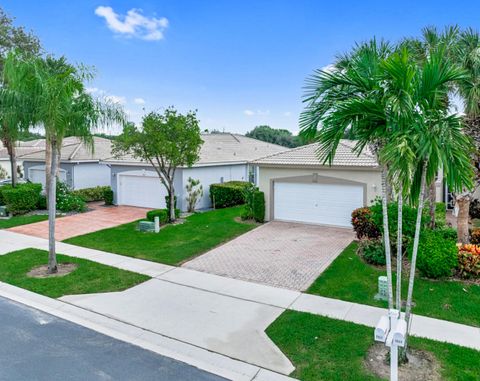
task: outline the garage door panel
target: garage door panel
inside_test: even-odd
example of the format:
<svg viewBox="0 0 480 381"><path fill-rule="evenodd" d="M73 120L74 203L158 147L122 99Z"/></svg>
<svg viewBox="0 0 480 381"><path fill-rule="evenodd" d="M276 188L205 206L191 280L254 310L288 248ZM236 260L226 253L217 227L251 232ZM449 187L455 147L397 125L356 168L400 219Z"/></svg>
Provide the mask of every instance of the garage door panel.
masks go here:
<svg viewBox="0 0 480 381"><path fill-rule="evenodd" d="M166 208L165 197L167 194L165 187L161 183L159 178L155 176L129 175L128 174L119 174L119 179L118 204L150 208Z"/></svg>
<svg viewBox="0 0 480 381"><path fill-rule="evenodd" d="M350 227L351 213L355 208L363 206L363 186L359 185L304 183L276 182L274 186L274 218L278 220L292 221Z"/></svg>

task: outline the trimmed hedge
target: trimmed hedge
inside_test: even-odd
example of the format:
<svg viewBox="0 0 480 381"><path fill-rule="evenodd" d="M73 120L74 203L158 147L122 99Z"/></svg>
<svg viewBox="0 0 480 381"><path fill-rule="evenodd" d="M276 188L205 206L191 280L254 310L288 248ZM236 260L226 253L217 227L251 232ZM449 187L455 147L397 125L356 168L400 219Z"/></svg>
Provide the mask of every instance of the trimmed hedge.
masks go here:
<svg viewBox="0 0 480 381"><path fill-rule="evenodd" d="M153 210L146 213L146 217L148 220L153 222L155 219L155 217L159 217L159 220L160 224L164 224L168 222L168 213L166 209L156 209L158 210Z"/></svg>
<svg viewBox="0 0 480 381"><path fill-rule="evenodd" d="M444 277L448 277L452 275L453 271L458 265L458 249L455 240L447 239L441 230L431 230L425 229L420 236L417 261L417 267L421 275L430 278L436 279Z"/></svg>
<svg viewBox="0 0 480 381"><path fill-rule="evenodd" d="M85 202L100 201L106 200L105 199L105 192L112 189L108 186L96 186L98 187L87 188L76 190L75 189L72 193L77 196L81 197Z"/></svg>
<svg viewBox="0 0 480 381"><path fill-rule="evenodd" d="M113 190L109 187L106 187L106 189L104 189L103 196L104 202L105 200L105 205L113 205L114 194Z"/></svg>
<svg viewBox="0 0 480 381"><path fill-rule="evenodd" d="M166 224L169 220L169 216L168 209L155 209L157 210L152 210L146 213L146 217L148 220L153 222L155 218L156 216L157 218L158 215L160 224ZM180 215L180 211L179 209L175 209L175 215L177 219Z"/></svg>
<svg viewBox="0 0 480 381"><path fill-rule="evenodd" d="M1 194L2 192L2 200L5 204L9 213L14 215L23 214L35 210L39 202L42 189L41 184L25 183L27 184L18 184L14 189L10 186L2 187Z"/></svg>
<svg viewBox="0 0 480 381"><path fill-rule="evenodd" d="M253 218L258 222L263 223L265 219L265 201L264 192L258 191L256 191L253 196L253 203L252 207L253 213Z"/></svg>
<svg viewBox="0 0 480 381"><path fill-rule="evenodd" d="M237 205L241 205L245 203L244 190L247 187L251 185L251 183L242 181L230 181L225 183L211 184L210 187L210 197L212 204L214 208L224 208L233 206Z"/></svg>

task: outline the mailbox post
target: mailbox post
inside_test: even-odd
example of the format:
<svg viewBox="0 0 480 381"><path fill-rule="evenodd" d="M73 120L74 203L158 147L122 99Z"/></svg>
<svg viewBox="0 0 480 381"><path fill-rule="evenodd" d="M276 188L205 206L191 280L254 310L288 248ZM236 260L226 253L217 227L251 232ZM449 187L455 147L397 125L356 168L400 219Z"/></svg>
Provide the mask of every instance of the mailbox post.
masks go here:
<svg viewBox="0 0 480 381"><path fill-rule="evenodd" d="M400 311L394 309L390 309L387 315L382 316L376 326L374 336L376 341L383 342L386 346L390 347L390 381L398 381L398 346L403 347L405 344L405 338L407 330L407 325L405 320L401 316Z"/></svg>

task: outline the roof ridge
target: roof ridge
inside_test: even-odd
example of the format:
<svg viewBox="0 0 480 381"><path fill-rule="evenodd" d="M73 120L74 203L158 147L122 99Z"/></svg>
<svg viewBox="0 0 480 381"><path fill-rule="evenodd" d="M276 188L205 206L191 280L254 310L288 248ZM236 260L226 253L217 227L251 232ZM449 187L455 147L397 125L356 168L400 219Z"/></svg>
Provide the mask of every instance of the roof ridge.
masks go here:
<svg viewBox="0 0 480 381"><path fill-rule="evenodd" d="M255 161L273 157L279 155L286 153L287 151L290 152L296 151L300 149L308 147L308 146L316 144L317 143L311 143L311 144L300 146L292 148L284 147L285 149L286 150L282 151L272 154L264 156L254 160Z"/></svg>
<svg viewBox="0 0 480 381"><path fill-rule="evenodd" d="M83 144L84 143L80 140L77 144L77 147L76 147L68 158L68 160L72 160L78 152ZM63 149L63 146L62 147Z"/></svg>
<svg viewBox="0 0 480 381"><path fill-rule="evenodd" d="M345 147L349 149L354 153L354 147L351 147L347 144L343 142L346 140L353 142L355 141L353 140L346 139L342 139L338 142L341 144ZM360 157L360 155L364 155L371 158L375 158L375 156L374 155L370 153L365 151L365 150L366 145L362 150L357 156L358 157Z"/></svg>

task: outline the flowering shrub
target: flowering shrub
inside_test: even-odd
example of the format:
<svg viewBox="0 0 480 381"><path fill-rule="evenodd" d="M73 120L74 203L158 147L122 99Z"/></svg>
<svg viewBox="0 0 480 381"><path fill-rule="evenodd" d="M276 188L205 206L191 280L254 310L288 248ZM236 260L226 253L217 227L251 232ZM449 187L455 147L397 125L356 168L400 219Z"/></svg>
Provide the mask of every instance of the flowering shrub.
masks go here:
<svg viewBox="0 0 480 381"><path fill-rule="evenodd" d="M458 257L458 265L459 275L466 278L474 276L475 277L480 276L480 246L471 244L459 246Z"/></svg>
<svg viewBox="0 0 480 381"><path fill-rule="evenodd" d="M380 231L374 221L372 217L372 211L367 207L355 209L352 213L352 225L358 239L367 238L374 239L380 237Z"/></svg>

